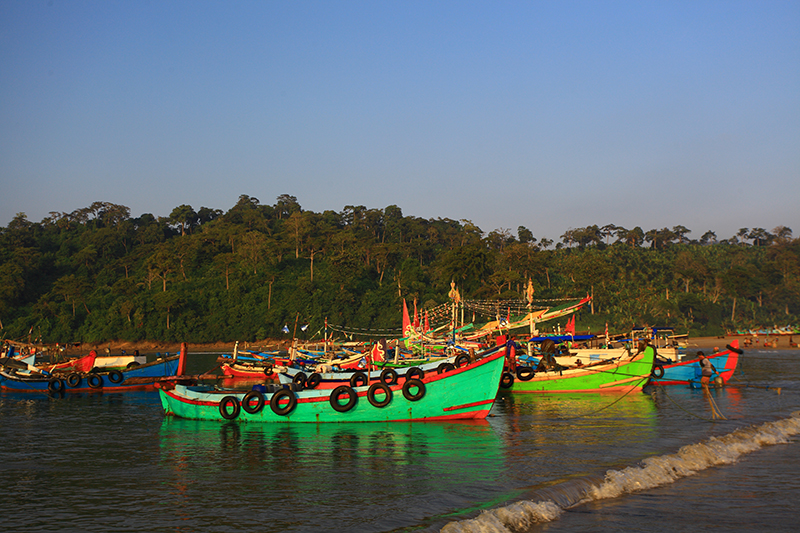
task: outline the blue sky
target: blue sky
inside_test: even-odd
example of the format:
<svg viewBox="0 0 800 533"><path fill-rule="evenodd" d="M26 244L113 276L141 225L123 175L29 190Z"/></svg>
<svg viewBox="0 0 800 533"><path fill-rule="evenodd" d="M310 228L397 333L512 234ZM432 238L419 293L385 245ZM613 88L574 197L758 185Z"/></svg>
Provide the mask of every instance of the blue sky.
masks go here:
<svg viewBox="0 0 800 533"><path fill-rule="evenodd" d="M147 213L165 217L179 204L229 210L243 193L271 206L281 193L296 196L303 209L341 211L346 205L399 206L407 216L469 220L486 232L527 226L537 238L559 239L568 228L610 224L647 229L684 225L696 239L709 229L726 239L742 228L788 226L800 237L800 1L302 2L6 1L0 6L0 227L21 211L36 223L52 212L71 212L98 200L127 205L134 217Z"/></svg>

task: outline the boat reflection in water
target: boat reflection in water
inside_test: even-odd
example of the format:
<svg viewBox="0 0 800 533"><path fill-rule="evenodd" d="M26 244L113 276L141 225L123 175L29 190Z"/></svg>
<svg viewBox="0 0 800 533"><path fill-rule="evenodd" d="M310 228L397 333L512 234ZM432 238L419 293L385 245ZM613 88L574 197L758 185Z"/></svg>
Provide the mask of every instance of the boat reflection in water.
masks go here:
<svg viewBox="0 0 800 533"><path fill-rule="evenodd" d="M510 470L516 473L516 486L535 483L542 479L550 479L577 472L612 466L636 457L641 446L656 439L658 422L655 402L649 395L635 391L628 394L608 393L543 394L538 395L502 394L495 404L496 413L503 424L496 424L496 430L504 437L506 450L512 456L519 450L525 450L518 460L512 460ZM534 465L526 464L532 453L546 459L546 464ZM570 450L568 462L561 462L566 450Z"/></svg>
<svg viewBox="0 0 800 533"><path fill-rule="evenodd" d="M357 531L367 523L371 530L387 530L410 526L442 510L442 497L451 509L469 508L487 496L486 491L476 492L476 487L491 486L496 479L503 477L506 463L502 441L487 420L453 422L320 424L265 424L187 420L166 416L160 430L160 461L163 471L172 473L174 501L170 506L184 527L222 523L221 519L235 520L239 527L269 523L271 529ZM219 508L227 509L225 518L218 514Z"/></svg>
<svg viewBox="0 0 800 533"><path fill-rule="evenodd" d="M651 395L638 390L623 394L614 392L602 393L567 393L532 395L523 395L504 393L498 399L504 412L523 417L529 416L536 421L559 419L577 419L592 418L596 420L612 420L629 419L637 423L652 419L656 412L656 406ZM592 423L592 419L586 421Z"/></svg>

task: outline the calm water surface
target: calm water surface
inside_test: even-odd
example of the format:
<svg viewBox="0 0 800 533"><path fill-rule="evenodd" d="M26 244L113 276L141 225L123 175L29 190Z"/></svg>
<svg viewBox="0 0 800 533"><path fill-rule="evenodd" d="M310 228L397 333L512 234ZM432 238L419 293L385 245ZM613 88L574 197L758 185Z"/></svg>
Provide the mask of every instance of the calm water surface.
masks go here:
<svg viewBox="0 0 800 533"><path fill-rule="evenodd" d="M216 423L164 418L157 393L89 394L60 397L0 393L0 442L4 454L0 466L5 497L3 531L341 531L364 532L401 531L619 531L637 529L652 531L699 530L796 530L800 473L800 409L800 351L746 351L731 387L712 391L712 400L726 419L713 420L711 407L701 391L682 387L646 388L645 393L615 394L500 396L487 422L474 423L299 425ZM200 372L213 366L214 355L194 355L189 372Z"/></svg>

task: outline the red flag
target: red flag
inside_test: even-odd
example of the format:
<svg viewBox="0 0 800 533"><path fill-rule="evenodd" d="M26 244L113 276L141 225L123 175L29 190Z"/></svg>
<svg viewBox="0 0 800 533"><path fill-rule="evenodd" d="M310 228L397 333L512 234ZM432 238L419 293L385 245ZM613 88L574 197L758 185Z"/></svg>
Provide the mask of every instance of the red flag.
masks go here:
<svg viewBox="0 0 800 533"><path fill-rule="evenodd" d="M413 324L414 328L418 328L420 324L418 316L417 303L417 301L415 297L414 304L414 319Z"/></svg>
<svg viewBox="0 0 800 533"><path fill-rule="evenodd" d="M428 312L426 309L425 313L424 322L424 331L426 332L430 331Z"/></svg>
<svg viewBox="0 0 800 533"><path fill-rule="evenodd" d="M574 320L574 316L567 320L568 321L565 327L565 334L570 334L574 336L575 334L575 324Z"/></svg>
<svg viewBox="0 0 800 533"><path fill-rule="evenodd" d="M410 320L407 305L405 299L403 299L403 337L411 337L413 334L413 327Z"/></svg>
<svg viewBox="0 0 800 533"><path fill-rule="evenodd" d="M370 360L371 363L381 362L385 361L385 338L380 341L376 342L371 351L371 355Z"/></svg>

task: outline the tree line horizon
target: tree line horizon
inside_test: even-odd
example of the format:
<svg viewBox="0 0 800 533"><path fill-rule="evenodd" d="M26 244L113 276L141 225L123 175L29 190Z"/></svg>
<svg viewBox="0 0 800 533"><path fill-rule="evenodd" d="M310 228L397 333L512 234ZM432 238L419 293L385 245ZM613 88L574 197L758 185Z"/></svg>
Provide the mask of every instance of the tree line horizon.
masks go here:
<svg viewBox="0 0 800 533"><path fill-rule="evenodd" d="M418 303L420 310L433 309L449 301L450 284L454 281L463 298L495 303L524 300L528 279L532 280L538 304L592 295L592 305L578 315L578 330L600 332L606 322L612 332L625 332L636 326L670 326L693 335L718 335L733 329L795 324L800 313L800 242L788 227L740 229L736 235L720 241L711 229L693 241L686 226L647 230L607 224L568 229L557 243L519 225L516 236L504 228L486 233L470 221L406 216L395 204L382 209L348 205L341 211L304 211L294 196L282 194L272 206L243 194L229 211L180 204L165 218L147 213L132 219L128 207L101 201L69 213L53 212L36 224L20 212L0 232L0 330L4 339L36 338L44 342L168 341L209 342L287 338L283 327L299 322L309 325L300 338L320 338L326 319L331 329L359 340L400 335L402 300ZM557 327L555 322L541 324L540 329ZM478 317L477 322L492 320L491 316Z"/></svg>

